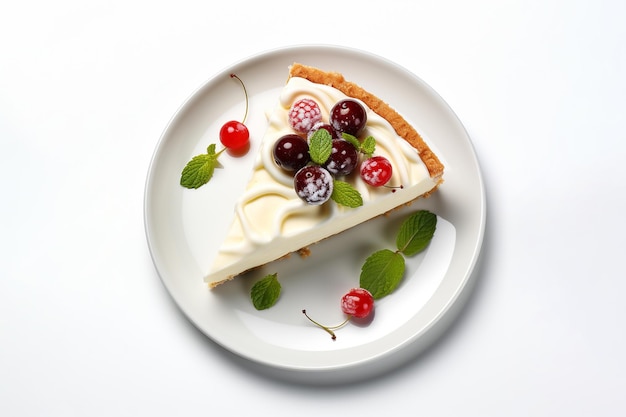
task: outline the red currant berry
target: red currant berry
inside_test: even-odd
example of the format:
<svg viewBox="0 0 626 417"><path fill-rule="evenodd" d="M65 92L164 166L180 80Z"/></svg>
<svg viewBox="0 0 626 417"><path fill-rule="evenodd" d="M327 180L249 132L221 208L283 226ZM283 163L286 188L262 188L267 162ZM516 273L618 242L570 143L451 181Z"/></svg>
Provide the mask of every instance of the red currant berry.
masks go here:
<svg viewBox="0 0 626 417"><path fill-rule="evenodd" d="M313 128L313 126L320 122L322 118L319 106L314 100L307 98L303 98L296 101L292 106L289 112L289 118L288 118L290 126L297 132L302 133L306 133Z"/></svg>
<svg viewBox="0 0 626 417"><path fill-rule="evenodd" d="M365 289L361 288L353 288L341 298L341 305L342 311L346 314L358 318L365 318L370 314L374 307L374 299L371 293Z"/></svg>
<svg viewBox="0 0 626 417"><path fill-rule="evenodd" d="M375 187L383 186L389 181L392 175L392 166L388 159L382 156L374 156L362 162L360 169L361 178L368 184Z"/></svg>
<svg viewBox="0 0 626 417"><path fill-rule="evenodd" d="M243 123L233 120L225 123L222 127L219 134L222 145L231 150L238 150L248 145L249 139L249 132L247 127Z"/></svg>

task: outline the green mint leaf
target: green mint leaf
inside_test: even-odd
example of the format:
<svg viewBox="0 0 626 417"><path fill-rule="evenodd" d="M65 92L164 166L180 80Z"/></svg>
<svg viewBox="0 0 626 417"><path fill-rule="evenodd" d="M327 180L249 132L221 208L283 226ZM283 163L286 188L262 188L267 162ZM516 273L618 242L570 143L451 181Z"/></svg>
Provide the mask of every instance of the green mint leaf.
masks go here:
<svg viewBox="0 0 626 417"><path fill-rule="evenodd" d="M180 185L186 188L196 189L205 184L212 178L215 169L218 164L218 158L222 151L215 153L215 144L210 144L207 149L207 153L194 156L185 166L181 174Z"/></svg>
<svg viewBox="0 0 626 417"><path fill-rule="evenodd" d="M406 256L411 256L423 250L429 243L432 239L436 228L437 219L436 215L426 210L421 210L414 213L402 223L396 240L397 250Z"/></svg>
<svg viewBox="0 0 626 417"><path fill-rule="evenodd" d="M350 134L344 132L342 134L342 138L347 141L351 143L358 151L364 154L368 157L370 157L374 154L376 146L376 141L373 136L369 136L365 138L361 143L358 138Z"/></svg>
<svg viewBox="0 0 626 417"><path fill-rule="evenodd" d="M370 157L374 154L376 146L376 141L374 137L370 136L367 136L363 141L360 148L361 152L365 154L369 157Z"/></svg>
<svg viewBox="0 0 626 417"><path fill-rule="evenodd" d="M347 182L336 180L334 180L333 185L333 191L330 198L338 204L351 208L355 208L363 205L363 200L361 194Z"/></svg>
<svg viewBox="0 0 626 417"><path fill-rule="evenodd" d="M309 153L312 161L317 164L323 164L327 161L331 154L332 150L332 139L331 135L327 130L323 129L318 129L311 137L309 143Z"/></svg>
<svg viewBox="0 0 626 417"><path fill-rule="evenodd" d="M361 270L360 279L360 287L367 289L375 299L379 299L389 294L396 289L404 276L405 268L405 261L403 255L388 249L384 249L374 253L367 258Z"/></svg>
<svg viewBox="0 0 626 417"><path fill-rule="evenodd" d="M251 290L251 299L254 306L257 310L263 310L272 307L277 301L281 292L281 285L277 278L277 272L266 276L254 284Z"/></svg>
<svg viewBox="0 0 626 417"><path fill-rule="evenodd" d="M216 154L215 150L216 148L216 144L210 144L207 148L207 154L210 155L218 155L220 154Z"/></svg>
<svg viewBox="0 0 626 417"><path fill-rule="evenodd" d="M354 136L350 134L343 132L342 134L342 138L350 143L358 150L360 150L361 146L361 144L357 137Z"/></svg>

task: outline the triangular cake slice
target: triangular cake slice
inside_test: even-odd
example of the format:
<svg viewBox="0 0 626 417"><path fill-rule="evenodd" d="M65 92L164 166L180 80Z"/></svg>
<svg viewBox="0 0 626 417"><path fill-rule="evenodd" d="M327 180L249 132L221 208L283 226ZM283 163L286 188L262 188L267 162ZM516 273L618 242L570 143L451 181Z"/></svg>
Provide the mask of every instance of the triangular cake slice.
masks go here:
<svg viewBox="0 0 626 417"><path fill-rule="evenodd" d="M395 110L381 99L357 85L344 79L343 75L295 63L290 67L288 80L280 95L278 104L268 116L268 127L262 139L251 177L245 191L236 204L234 218L227 235L214 258L213 264L204 281L212 288L243 273L295 252L306 250L313 244L411 202L417 198L428 196L442 183L444 166L416 130ZM366 110L367 120L365 128L360 137L372 136L376 141L375 155L381 155L391 160L393 175L388 184L403 188L372 187L362 181L358 173L353 173L340 180L350 183L362 196L363 206L349 208L330 200L321 205L308 204L298 197L294 188L294 174L279 167L273 157L274 143L284 135L295 133L289 122L289 112L292 104L302 98L312 98L320 107L323 122L328 123L330 109L342 99L351 98L360 102Z"/></svg>

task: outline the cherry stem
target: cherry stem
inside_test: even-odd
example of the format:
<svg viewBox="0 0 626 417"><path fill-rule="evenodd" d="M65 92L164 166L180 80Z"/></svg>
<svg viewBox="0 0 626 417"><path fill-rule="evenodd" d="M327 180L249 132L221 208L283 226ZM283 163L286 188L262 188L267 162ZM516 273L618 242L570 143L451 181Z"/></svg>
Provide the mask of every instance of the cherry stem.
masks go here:
<svg viewBox="0 0 626 417"><path fill-rule="evenodd" d="M393 193L396 192L397 189L402 189L404 188L403 185L395 186L384 185L385 188L391 189L392 194Z"/></svg>
<svg viewBox="0 0 626 417"><path fill-rule="evenodd" d="M236 74L232 73L231 72L230 77L233 78L237 79L241 85L243 89L245 97L245 104L246 102L245 113L243 119L241 123L244 125L248 114L248 109L249 105L248 103L249 99L248 98L248 94L245 86L243 82Z"/></svg>
<svg viewBox="0 0 626 417"><path fill-rule="evenodd" d="M338 325L334 326L325 326L319 323L314 320L307 314L305 309L303 309L302 312L307 318L310 321L317 326L321 328L331 335L332 340L336 340L336 336L333 330L336 330L342 327L346 324L348 323L352 316L350 315L347 317L345 321Z"/></svg>

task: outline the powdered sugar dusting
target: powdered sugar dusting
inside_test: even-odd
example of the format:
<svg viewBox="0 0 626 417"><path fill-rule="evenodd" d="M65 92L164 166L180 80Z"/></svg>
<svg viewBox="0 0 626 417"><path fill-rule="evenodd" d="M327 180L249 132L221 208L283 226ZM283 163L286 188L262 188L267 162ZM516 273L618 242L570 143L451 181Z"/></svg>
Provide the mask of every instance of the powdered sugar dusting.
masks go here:
<svg viewBox="0 0 626 417"><path fill-rule="evenodd" d="M289 124L294 130L300 133L307 133L317 124L321 122L322 118L320 107L314 100L308 98L304 98L295 102L292 106L289 112Z"/></svg>
<svg viewBox="0 0 626 417"><path fill-rule="evenodd" d="M392 176L392 167L390 163L386 158L379 156L375 156L366 160L361 164L360 173L362 179L369 184L377 187L386 184Z"/></svg>
<svg viewBox="0 0 626 417"><path fill-rule="evenodd" d="M304 167L294 175L294 187L299 197L309 204L316 205L321 205L329 199L333 191L333 178L329 171L321 167L312 165Z"/></svg>

